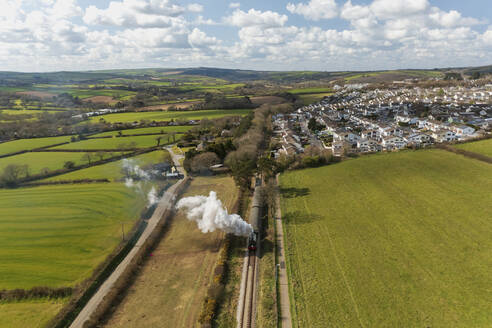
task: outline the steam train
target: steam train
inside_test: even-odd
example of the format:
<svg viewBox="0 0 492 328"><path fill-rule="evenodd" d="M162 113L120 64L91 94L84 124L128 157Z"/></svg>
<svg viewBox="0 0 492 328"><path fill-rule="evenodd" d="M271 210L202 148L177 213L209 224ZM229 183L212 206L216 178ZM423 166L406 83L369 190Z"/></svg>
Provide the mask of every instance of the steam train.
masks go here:
<svg viewBox="0 0 492 328"><path fill-rule="evenodd" d="M261 183L261 179L256 177L256 184L254 192L251 210L249 218L249 222L253 228L253 232L251 232L248 238L248 250L255 251L257 247L259 236L261 210L262 206Z"/></svg>

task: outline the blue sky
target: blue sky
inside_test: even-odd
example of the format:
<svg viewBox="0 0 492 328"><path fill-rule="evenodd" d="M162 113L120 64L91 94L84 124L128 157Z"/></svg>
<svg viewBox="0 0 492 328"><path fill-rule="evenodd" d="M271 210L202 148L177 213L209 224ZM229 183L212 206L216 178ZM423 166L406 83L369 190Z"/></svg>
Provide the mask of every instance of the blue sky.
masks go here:
<svg viewBox="0 0 492 328"><path fill-rule="evenodd" d="M423 68L488 65L492 63L492 0L309 0L291 1L159 0L114 0L110 1L70 0L0 0L0 70L33 71L77 70L123 68L212 66L217 67L268 70L371 70L405 68Z"/></svg>

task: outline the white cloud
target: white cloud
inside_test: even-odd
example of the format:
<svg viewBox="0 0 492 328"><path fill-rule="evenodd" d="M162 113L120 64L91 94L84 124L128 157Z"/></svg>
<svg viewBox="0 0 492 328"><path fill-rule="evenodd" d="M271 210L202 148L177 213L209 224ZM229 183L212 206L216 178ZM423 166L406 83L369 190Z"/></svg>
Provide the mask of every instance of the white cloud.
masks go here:
<svg viewBox="0 0 492 328"><path fill-rule="evenodd" d="M204 8L203 7L202 5L198 4L189 4L187 7L187 9L191 12L196 12L194 13L202 12Z"/></svg>
<svg viewBox="0 0 492 328"><path fill-rule="evenodd" d="M240 7L240 3L238 2L232 2L229 4L229 8L238 8Z"/></svg>
<svg viewBox="0 0 492 328"><path fill-rule="evenodd" d="M398 17L402 17L415 14L421 13L426 11L429 7L428 0L374 0L370 7L372 12L379 18L385 19Z"/></svg>
<svg viewBox="0 0 492 328"><path fill-rule="evenodd" d="M241 27L260 26L265 27L276 27L284 25L288 19L288 17L272 11L262 11L251 9L247 12L238 9L233 12L233 14L225 19L226 22L231 25Z"/></svg>
<svg viewBox="0 0 492 328"><path fill-rule="evenodd" d="M294 14L298 14L303 16L307 19L317 21L321 19L329 19L333 18L337 16L337 6L334 0L310 0L308 4L302 3L296 4L288 3L286 8L290 12Z"/></svg>
<svg viewBox="0 0 492 328"><path fill-rule="evenodd" d="M197 28L194 28L192 32L188 35L188 39L189 43L192 47L202 48L203 47L215 45L219 43L219 39L218 41L216 37L210 37L206 35L207 34Z"/></svg>

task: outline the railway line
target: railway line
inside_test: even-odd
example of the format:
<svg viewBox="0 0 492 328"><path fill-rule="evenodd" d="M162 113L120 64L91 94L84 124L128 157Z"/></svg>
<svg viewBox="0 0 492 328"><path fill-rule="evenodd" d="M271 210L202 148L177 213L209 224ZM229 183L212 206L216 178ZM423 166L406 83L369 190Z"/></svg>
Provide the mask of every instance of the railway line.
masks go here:
<svg viewBox="0 0 492 328"><path fill-rule="evenodd" d="M255 328L256 308L256 298L257 276L259 264L260 244L260 218L262 205L261 190L261 180L257 177L255 190L253 196L253 200L249 218L249 222L252 226L254 230L248 239L247 249L244 260L241 284L237 315L237 328Z"/></svg>

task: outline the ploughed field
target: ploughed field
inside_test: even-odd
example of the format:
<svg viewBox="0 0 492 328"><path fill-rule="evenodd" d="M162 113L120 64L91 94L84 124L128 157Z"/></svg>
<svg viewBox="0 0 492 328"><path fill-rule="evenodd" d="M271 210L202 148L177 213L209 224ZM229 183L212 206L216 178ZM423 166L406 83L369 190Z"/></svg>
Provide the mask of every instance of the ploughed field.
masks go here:
<svg viewBox="0 0 492 328"><path fill-rule="evenodd" d="M287 246L287 258L292 302L294 327L323 327L332 326L355 327L484 327L492 326L492 220L492 165L441 150L424 150L366 156L326 167L289 172L281 175L281 202Z"/></svg>
<svg viewBox="0 0 492 328"><path fill-rule="evenodd" d="M481 154L488 156L492 158L492 139L485 139L487 140L482 140L476 141L460 144L455 145L456 148Z"/></svg>
<svg viewBox="0 0 492 328"><path fill-rule="evenodd" d="M127 293L104 327L162 327L183 328L200 326L197 322L208 286L212 278L220 247L224 234L220 232L216 232L204 234L197 228L196 223L187 220L183 212L178 212L173 218L167 231L137 275L135 281L128 289ZM214 190L227 208L231 210L237 198L237 191L231 177L202 177L194 178L183 196L208 195L210 190Z"/></svg>

